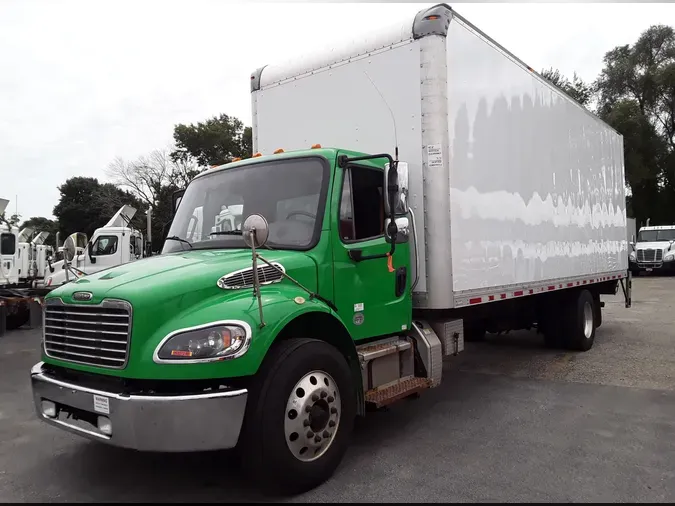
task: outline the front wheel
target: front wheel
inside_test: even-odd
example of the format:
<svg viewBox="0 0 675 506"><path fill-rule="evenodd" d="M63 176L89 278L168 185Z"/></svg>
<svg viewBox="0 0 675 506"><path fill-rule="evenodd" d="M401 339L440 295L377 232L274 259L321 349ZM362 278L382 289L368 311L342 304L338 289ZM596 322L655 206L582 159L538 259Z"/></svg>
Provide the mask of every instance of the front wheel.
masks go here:
<svg viewBox="0 0 675 506"><path fill-rule="evenodd" d="M350 368L344 356L334 347L324 342L311 339L291 339L282 341L273 347L257 375L257 380L249 395L249 406L244 424L240 452L247 470L257 483L272 492L289 493L300 493L315 487L330 478L341 461L348 446L356 412L356 399Z"/></svg>

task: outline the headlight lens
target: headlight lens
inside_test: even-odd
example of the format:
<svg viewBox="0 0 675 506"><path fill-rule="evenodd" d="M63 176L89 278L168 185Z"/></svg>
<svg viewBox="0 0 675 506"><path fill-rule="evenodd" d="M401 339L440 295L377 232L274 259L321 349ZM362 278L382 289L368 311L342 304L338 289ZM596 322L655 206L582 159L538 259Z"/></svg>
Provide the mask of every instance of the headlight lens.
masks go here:
<svg viewBox="0 0 675 506"><path fill-rule="evenodd" d="M666 253L665 252L664 259L666 261L670 261L674 259L675 257L675 251L670 251Z"/></svg>
<svg viewBox="0 0 675 506"><path fill-rule="evenodd" d="M216 325L175 334L164 342L158 351L157 356L161 361L187 361L230 358L246 351L247 341L247 332L242 326L230 325Z"/></svg>
<svg viewBox="0 0 675 506"><path fill-rule="evenodd" d="M629 256L629 257L631 261L635 261L636 259L636 252L634 251L632 251Z"/></svg>

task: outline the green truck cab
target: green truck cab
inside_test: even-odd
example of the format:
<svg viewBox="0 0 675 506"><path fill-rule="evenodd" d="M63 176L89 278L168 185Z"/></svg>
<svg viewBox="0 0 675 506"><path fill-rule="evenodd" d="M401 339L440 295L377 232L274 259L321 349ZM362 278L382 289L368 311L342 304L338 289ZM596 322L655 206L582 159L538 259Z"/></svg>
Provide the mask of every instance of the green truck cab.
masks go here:
<svg viewBox="0 0 675 506"><path fill-rule="evenodd" d="M179 202L161 255L97 272L51 291L44 301L43 359L31 371L35 407L42 421L90 439L137 450L179 452L239 448L244 465L267 483L290 491L310 488L330 477L347 448L354 417L365 414L367 404L381 406L433 386L430 337L412 323L411 255L406 204L407 167L388 156L314 147L308 150L254 157L207 170L189 184ZM221 212L242 211L223 227Z"/></svg>

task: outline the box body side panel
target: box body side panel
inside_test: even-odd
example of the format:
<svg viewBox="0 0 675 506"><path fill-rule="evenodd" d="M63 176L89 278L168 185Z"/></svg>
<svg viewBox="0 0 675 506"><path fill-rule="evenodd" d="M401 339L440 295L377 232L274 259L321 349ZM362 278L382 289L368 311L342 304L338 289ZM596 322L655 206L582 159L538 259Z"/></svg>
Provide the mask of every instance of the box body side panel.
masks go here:
<svg viewBox="0 0 675 506"><path fill-rule="evenodd" d="M550 280L627 270L627 254L623 149L622 137L573 101L544 82L457 19L450 24L447 41L450 192L452 284L455 295L497 287L524 286Z"/></svg>

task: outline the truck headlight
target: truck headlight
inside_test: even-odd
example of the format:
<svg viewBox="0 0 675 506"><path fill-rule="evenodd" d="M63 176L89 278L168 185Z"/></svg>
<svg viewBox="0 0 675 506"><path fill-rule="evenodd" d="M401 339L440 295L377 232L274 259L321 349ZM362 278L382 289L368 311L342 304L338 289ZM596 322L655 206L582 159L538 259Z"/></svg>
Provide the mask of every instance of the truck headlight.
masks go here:
<svg viewBox="0 0 675 506"><path fill-rule="evenodd" d="M629 259L632 261L636 261L636 253L635 251L631 251L629 255Z"/></svg>
<svg viewBox="0 0 675 506"><path fill-rule="evenodd" d="M664 261L673 261L675 258L675 251L667 251L669 252L665 253L664 258L663 256Z"/></svg>
<svg viewBox="0 0 675 506"><path fill-rule="evenodd" d="M186 363L222 360L236 358L244 354L250 345L251 331L250 326L243 322L215 322L205 325L176 331L171 333L160 343L155 352L155 362L164 363Z"/></svg>

